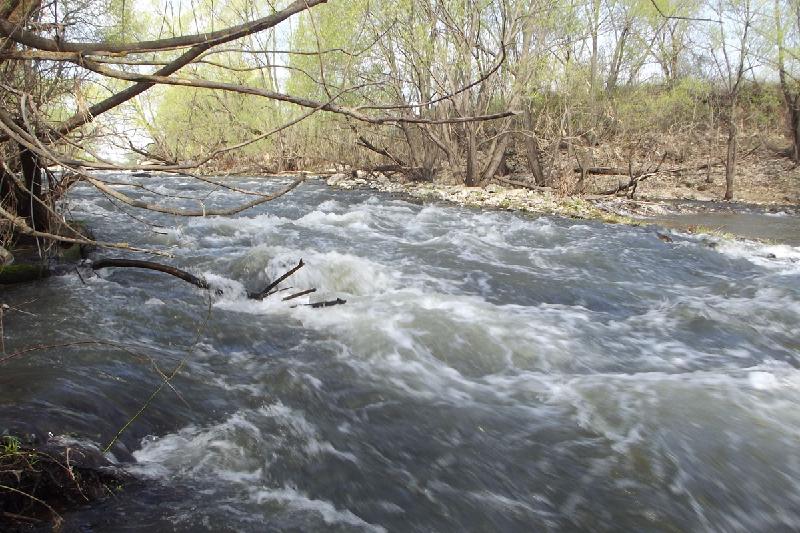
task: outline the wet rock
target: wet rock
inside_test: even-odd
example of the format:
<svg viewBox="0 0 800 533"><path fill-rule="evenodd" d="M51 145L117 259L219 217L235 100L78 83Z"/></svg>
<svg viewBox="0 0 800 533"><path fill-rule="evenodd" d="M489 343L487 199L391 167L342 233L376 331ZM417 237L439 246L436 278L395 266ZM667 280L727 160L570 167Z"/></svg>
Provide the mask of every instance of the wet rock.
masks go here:
<svg viewBox="0 0 800 533"><path fill-rule="evenodd" d="M327 184L330 186L337 186L341 184L348 179L347 175L343 173L337 173L330 176L327 180Z"/></svg>

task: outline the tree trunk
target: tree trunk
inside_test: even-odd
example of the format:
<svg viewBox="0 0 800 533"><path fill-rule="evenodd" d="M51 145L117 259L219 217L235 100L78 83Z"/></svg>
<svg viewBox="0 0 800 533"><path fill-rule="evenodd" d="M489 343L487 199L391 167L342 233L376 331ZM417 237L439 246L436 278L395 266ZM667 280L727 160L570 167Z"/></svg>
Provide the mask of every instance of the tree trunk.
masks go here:
<svg viewBox="0 0 800 533"><path fill-rule="evenodd" d="M20 147L17 153L17 170L21 178L16 178L0 168L0 201L7 210L24 219L29 226L39 231L50 232L50 214L45 203L46 199L43 193L42 170L37 156L26 148Z"/></svg>
<svg viewBox="0 0 800 533"><path fill-rule="evenodd" d="M542 163L541 152L540 146L534 130L534 126L530 110L526 110L524 119L525 123L525 128L528 134L525 138L525 146L528 165L537 186L546 186L546 179Z"/></svg>
<svg viewBox="0 0 800 533"><path fill-rule="evenodd" d="M729 112L728 129L727 154L725 172L726 187L724 196L724 200L733 200L734 182L736 172L738 132L735 114L735 103Z"/></svg>
<svg viewBox="0 0 800 533"><path fill-rule="evenodd" d="M590 35L591 39L590 74L590 99L591 111L595 112L597 77L598 77L599 47L600 4L600 0L592 0L591 8L592 24Z"/></svg>
<svg viewBox="0 0 800 533"><path fill-rule="evenodd" d="M467 161L465 181L465 186L472 187L478 186L479 181L478 170L477 157L476 134L471 124L466 127L467 131Z"/></svg>
<svg viewBox="0 0 800 533"><path fill-rule="evenodd" d="M796 164L800 164L800 106L795 105L790 109L793 146L792 147L792 159ZM800 96L795 100L798 104L797 100L800 100Z"/></svg>
<svg viewBox="0 0 800 533"><path fill-rule="evenodd" d="M606 86L606 91L610 94L615 90L617 85L624 55L627 37L629 30L629 26L627 22L617 42L612 59L612 61Z"/></svg>
<svg viewBox="0 0 800 533"><path fill-rule="evenodd" d="M537 138L534 136L526 140L526 148L528 164L537 186L547 186L547 181L542 163L541 152Z"/></svg>
<svg viewBox="0 0 800 533"><path fill-rule="evenodd" d="M505 159L505 154L509 139L509 134L503 134L501 139L497 143L493 145L493 149L489 155L489 159L481 174L478 185L481 185L486 183L497 174Z"/></svg>
<svg viewBox="0 0 800 533"><path fill-rule="evenodd" d="M25 190L16 187L17 199L17 214L27 219L30 227L39 231L48 232L50 228L50 214L44 204L42 181L42 170L37 156L26 148L21 148L19 152L20 163Z"/></svg>

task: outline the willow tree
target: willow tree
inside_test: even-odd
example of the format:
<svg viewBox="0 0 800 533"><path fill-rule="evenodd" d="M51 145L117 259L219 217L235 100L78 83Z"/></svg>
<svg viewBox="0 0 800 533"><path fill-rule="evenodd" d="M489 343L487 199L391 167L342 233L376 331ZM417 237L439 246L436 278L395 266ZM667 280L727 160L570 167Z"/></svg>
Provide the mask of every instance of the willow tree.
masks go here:
<svg viewBox="0 0 800 533"><path fill-rule="evenodd" d="M435 2L424 0L402 0L394 3L363 4L362 23L352 30L330 34L330 24L346 25L360 20L355 12L349 19L337 17L338 13L321 11L312 31L302 35L305 45L333 51L347 45L359 53L341 54L334 64L336 68L318 69L313 58L297 58L292 64L304 67L291 75L291 79L322 96L347 79L368 85L368 89L346 96L358 102L359 109L388 112L403 112L417 120L397 122L386 128L346 119L345 125L354 134L356 143L384 162L378 167L400 169L413 178L429 180L445 169L468 185L484 184L502 171L504 158L513 135L524 128L525 119L500 117L506 110L525 111L536 88L533 82L539 73L556 27L556 2L520 0L493 2L482 0ZM490 116L501 119L490 122L465 120L473 116Z"/></svg>
<svg viewBox="0 0 800 533"><path fill-rule="evenodd" d="M739 97L747 74L752 71L753 45L753 31L758 12L754 0L719 0L712 6L717 21L708 26L708 47L707 52L716 78L722 91L724 119L728 132L726 145L725 174L726 186L724 196L725 201L733 199L737 167L739 130L738 120Z"/></svg>
<svg viewBox="0 0 800 533"><path fill-rule="evenodd" d="M791 157L795 163L800 164L800 3L796 0L774 0L773 7L773 27L776 55L774 64L778 73L780 88L787 110L787 117L792 140Z"/></svg>
<svg viewBox="0 0 800 533"><path fill-rule="evenodd" d="M273 8L250 1L237 5L221 29L218 17L165 18L163 26L150 31L172 31L172 36L135 35L130 41L128 27L116 32L84 21L65 25L63 3L25 3L20 0L5 0L0 17L0 58L8 70L0 110L0 144L5 155L0 204L0 222L3 226L3 260L9 260L8 248L20 236L76 243L91 242L63 222L53 229L51 222L63 220L55 203L71 184L83 181L116 200L131 207L184 216L232 215L275 198L277 194L237 188L207 178L203 179L248 197L240 205L224 210L179 210L165 205L144 203L117 191L92 171L120 169L182 172L196 168L223 154L249 146L320 112L339 114L348 120L380 126L430 123L430 119L409 111L379 104L368 108L349 104L342 96L361 89L359 85L328 90L319 98L294 95L259 77L236 78L211 75L208 56L247 46L252 57L271 53L253 49L256 37L298 14L324 4L326 0L299 0ZM241 95L300 110L287 121L265 131L253 131L248 139L231 139L230 144L210 147L206 153L194 154L191 160L171 160L162 154L140 165L123 166L109 162L93 151L87 137L98 118L127 104L157 85ZM465 123L505 117L511 113L505 111L491 115L447 117L437 123ZM55 103L75 108L70 116L53 119L46 110ZM87 14L107 6L103 0L88 1L75 7ZM79 91L76 84L83 79L97 88L110 88L106 94ZM131 249L126 243L91 243L104 246ZM221 68L234 72L237 66L229 62ZM52 174L47 168L57 165L63 172ZM299 184L300 179L280 192L284 194ZM43 180L42 173L48 173L49 180Z"/></svg>

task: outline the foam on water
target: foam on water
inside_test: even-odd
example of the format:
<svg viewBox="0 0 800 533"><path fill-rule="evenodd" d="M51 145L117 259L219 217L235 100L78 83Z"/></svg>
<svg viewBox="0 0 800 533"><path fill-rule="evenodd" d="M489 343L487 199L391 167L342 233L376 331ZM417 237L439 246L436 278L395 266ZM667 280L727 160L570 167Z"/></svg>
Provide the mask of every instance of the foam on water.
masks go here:
<svg viewBox="0 0 800 533"><path fill-rule="evenodd" d="M376 532L386 532L385 528L368 523L363 520L348 510L340 510L328 501L312 499L290 486L277 489L265 488L251 490L251 498L259 504L267 502L277 502L285 505L294 510L318 513L327 525L344 524L358 527L360 530Z"/></svg>
<svg viewBox="0 0 800 533"><path fill-rule="evenodd" d="M132 467L135 472L150 477L161 477L178 475L205 478L222 476L225 480L246 483L264 477L263 470L269 468L270 460L264 463L249 453L263 446L275 456L282 454L298 455L305 457L329 454L346 461L357 462L356 458L350 454L336 450L330 443L319 439L316 428L305 419L303 413L292 409L279 402L255 410L239 411L227 418L224 422L207 427L187 426L177 433L160 437L149 437L144 440L140 449L134 453L138 463ZM262 429L266 427L271 428L268 435Z"/></svg>
<svg viewBox="0 0 800 533"><path fill-rule="evenodd" d="M230 527L256 531L265 519L276 529L409 530L663 529L758 530L800 528L800 453L800 340L800 248L671 233L674 243L663 243L653 230L432 205L418 206L368 193L338 193L308 183L279 201L238 216L160 222L171 226L167 235L146 238L173 247L176 264L204 277L223 294L213 297L212 319L204 339L194 345L184 382L174 386L200 406L189 420L163 424L140 444L132 471L146 477L195 488L200 500L221 516L248 516ZM108 272L84 285L72 278L83 304L93 298L104 312L90 320L152 349L177 337L189 346L209 301L178 281L150 275L152 286L141 286L132 272ZM283 286L319 291L290 303L274 297L259 302L245 297L293 267L302 258L306 265ZM84 197L75 204L114 238L118 228L102 226L113 213L103 201ZM348 304L317 310L301 304L340 297ZM213 197L221 205L236 205L230 194ZM165 356L170 363L184 356L176 347Z"/></svg>
<svg viewBox="0 0 800 533"><path fill-rule="evenodd" d="M731 257L744 259L758 266L773 270L777 270L787 274L800 274L800 247L784 245L768 245L755 242L726 240L721 239L718 245L718 250Z"/></svg>

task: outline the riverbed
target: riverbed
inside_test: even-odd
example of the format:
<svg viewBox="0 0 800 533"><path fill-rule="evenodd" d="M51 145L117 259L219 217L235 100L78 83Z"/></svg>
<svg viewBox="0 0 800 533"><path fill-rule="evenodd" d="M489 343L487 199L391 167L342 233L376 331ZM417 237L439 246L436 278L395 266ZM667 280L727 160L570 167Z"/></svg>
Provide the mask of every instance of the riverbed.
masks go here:
<svg viewBox="0 0 800 533"><path fill-rule="evenodd" d="M4 365L0 374L0 428L49 433L104 447L146 403L147 407L110 448L114 460L143 481L115 497L66 516L68 529L84 531L294 531L782 530L800 529L800 249L795 242L764 244L670 230L468 208L439 203L416 204L378 192L337 190L312 180L282 198L234 217L181 218L123 209L86 187L74 190L70 215L87 223L99 239L170 251L172 264L202 276L224 294L201 290L165 274L132 269L68 271L41 282L2 289L2 301L24 311L4 314L5 349L10 352L27 345L102 339L126 345L129 351L90 345L37 351ZM116 186L136 198L190 208L231 206L244 200L233 192L201 186L189 178L136 178L123 174L107 178L146 184L149 189ZM247 300L246 292L261 288L302 259L307 265L282 286L318 291L292 302ZM242 178L235 185L268 191L289 182ZM318 310L297 304L342 297L347 304ZM175 379L149 402L162 380L153 365L166 374L180 366ZM120 252L102 251L96 257L120 256Z"/></svg>

